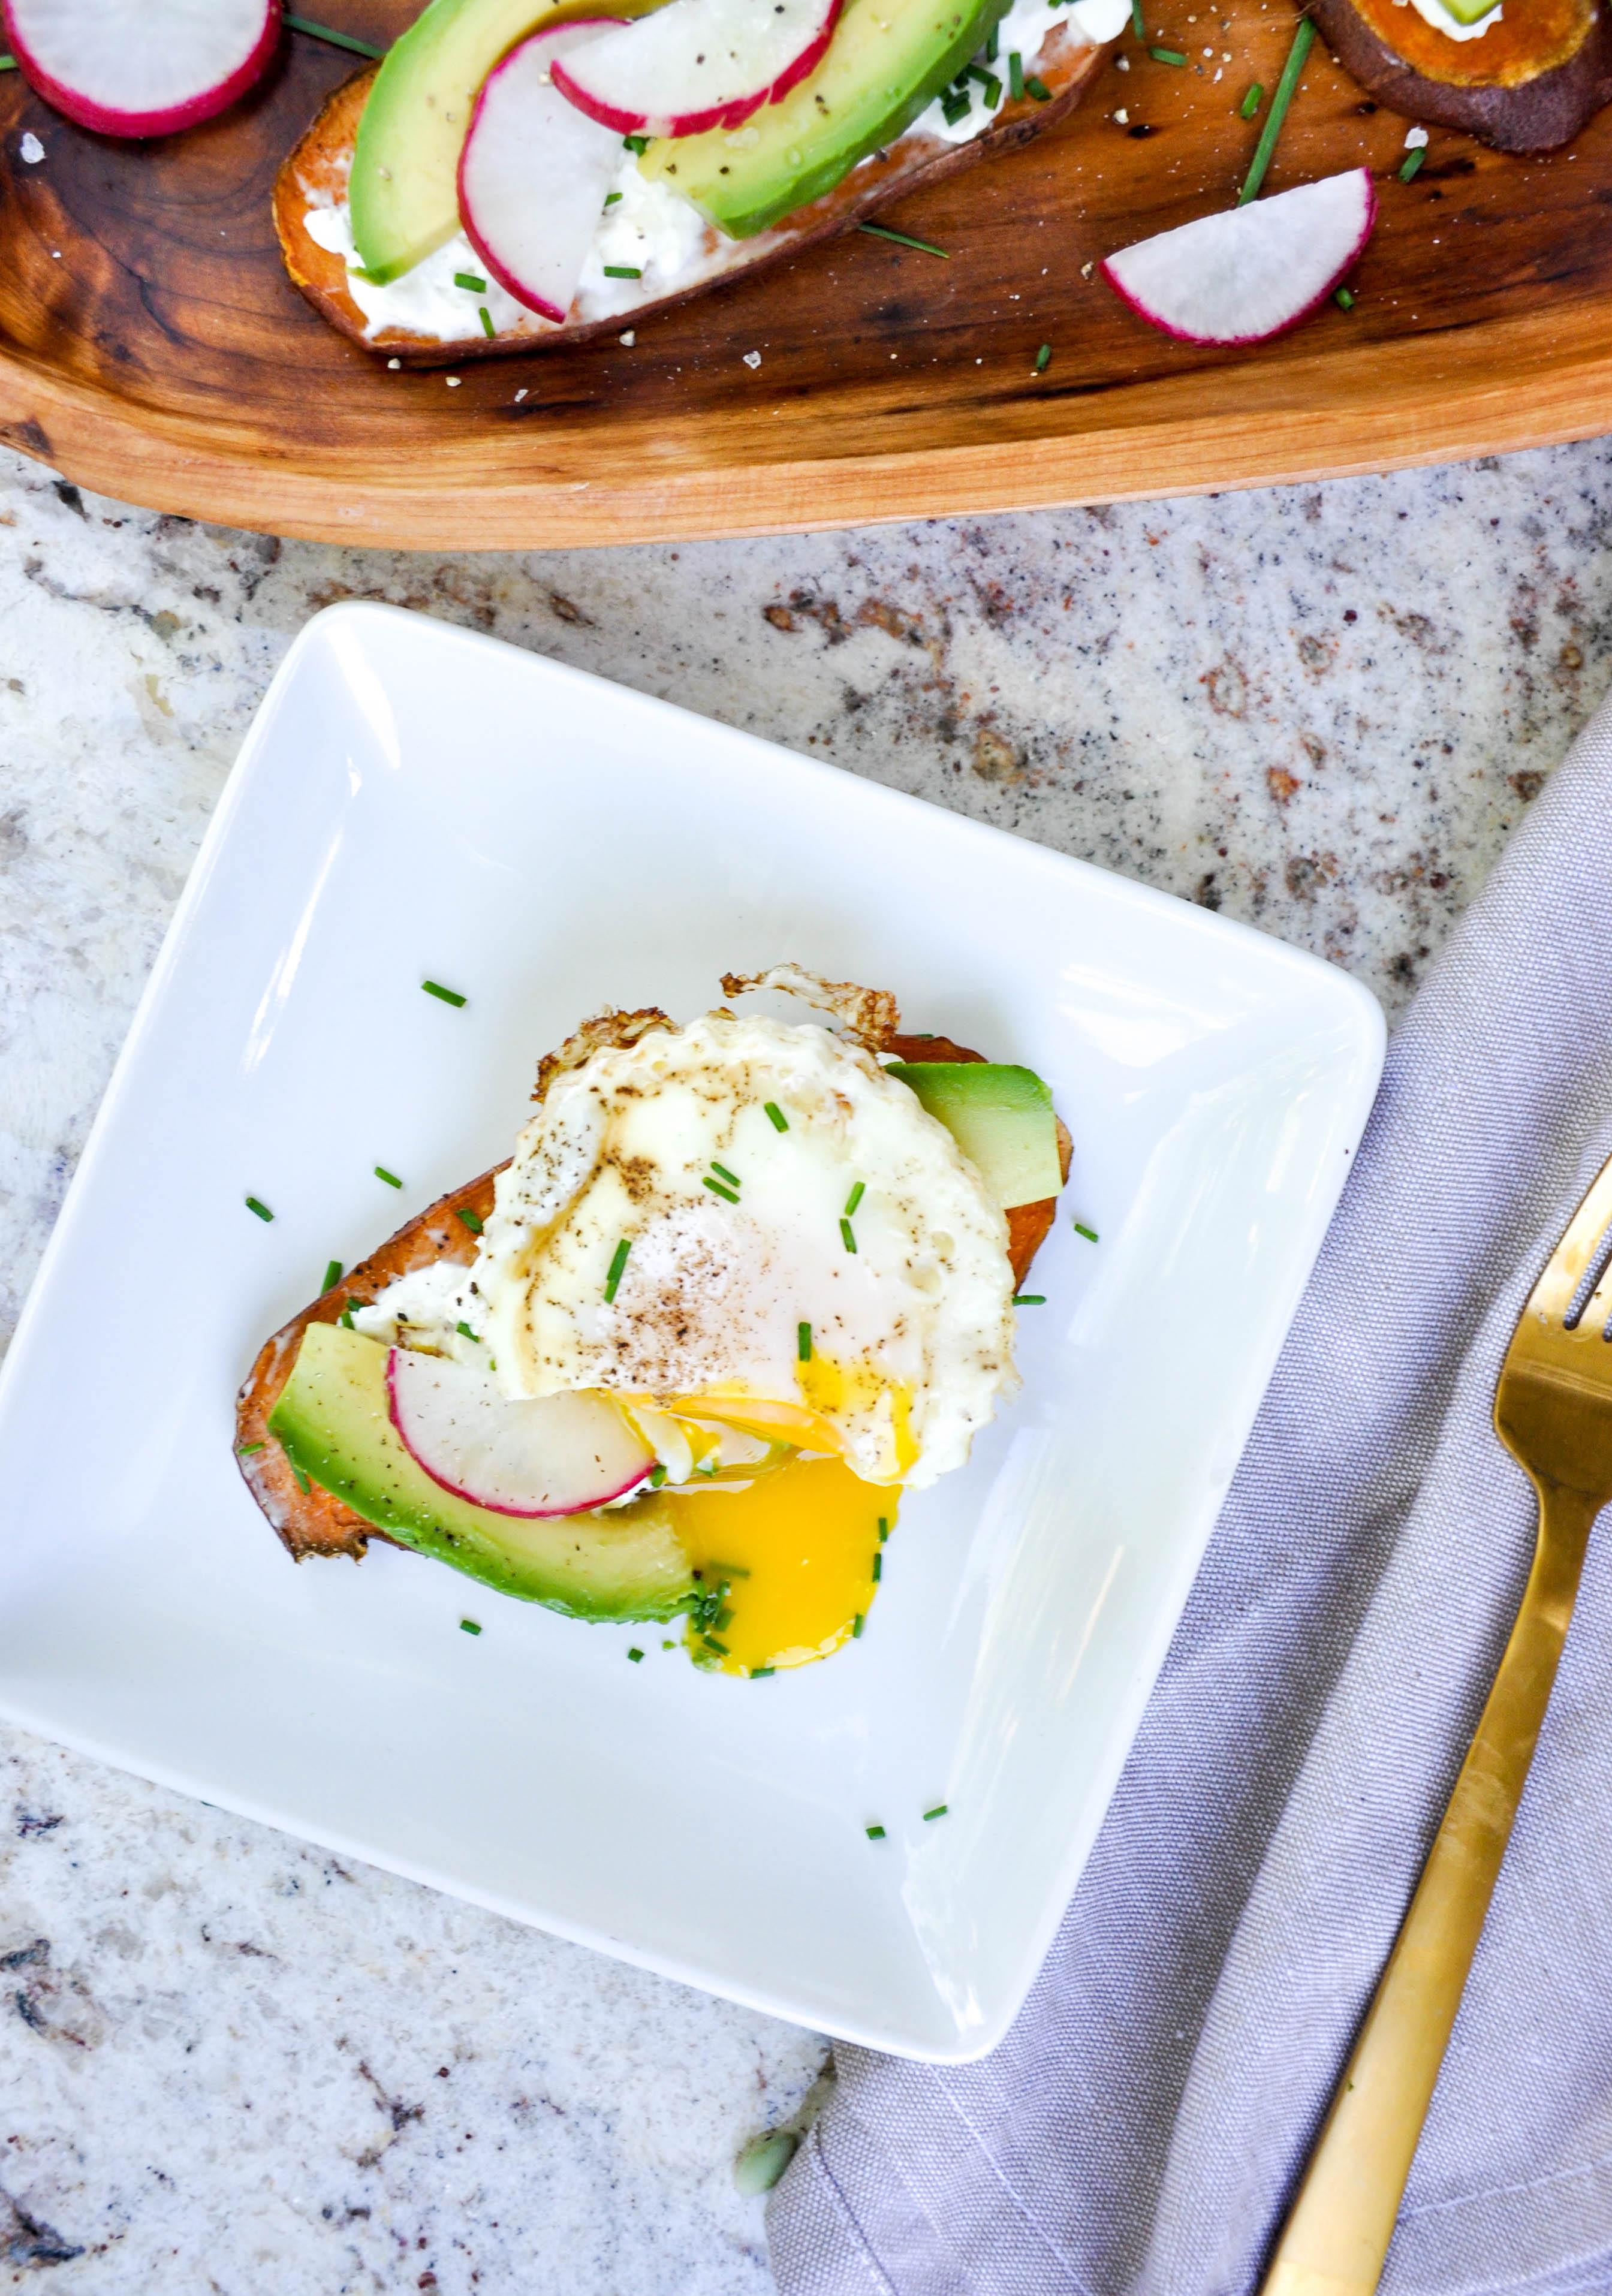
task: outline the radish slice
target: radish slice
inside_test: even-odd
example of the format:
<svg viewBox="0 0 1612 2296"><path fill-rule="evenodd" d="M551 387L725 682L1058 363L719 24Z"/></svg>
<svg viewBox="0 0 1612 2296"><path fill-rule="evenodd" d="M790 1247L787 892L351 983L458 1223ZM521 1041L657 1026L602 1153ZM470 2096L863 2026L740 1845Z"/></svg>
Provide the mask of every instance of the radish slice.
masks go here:
<svg viewBox="0 0 1612 2296"><path fill-rule="evenodd" d="M531 1518L563 1515L600 1507L643 1481L655 1464L654 1456L613 1403L597 1392L566 1393L532 1400L509 1399L481 1371L411 1349L389 1350L387 1375L391 1422L412 1456L433 1480L457 1496L499 1513Z"/></svg>
<svg viewBox="0 0 1612 2296"><path fill-rule="evenodd" d="M668 0L670 4L621 27L553 68L553 82L582 112L617 132L683 137L720 127L735 127L765 102L779 101L815 67L830 43L841 0Z"/></svg>
<svg viewBox="0 0 1612 2296"><path fill-rule="evenodd" d="M81 126L113 136L150 137L189 127L225 109L254 84L274 54L281 33L281 0L4 0L1 8L7 44L29 82L54 108Z"/></svg>
<svg viewBox="0 0 1612 2296"><path fill-rule="evenodd" d="M1165 332L1195 344L1248 345L1268 340L1297 324L1331 293L1365 247L1376 218L1376 197L1369 171L1358 168L1193 222L1127 248L1106 259L1100 267L1108 283L1135 312Z"/></svg>
<svg viewBox="0 0 1612 2296"><path fill-rule="evenodd" d="M589 248L599 227L605 195L623 158L621 136L576 109L551 82L551 67L558 56L596 41L621 20L609 17L573 20L530 37L508 53L484 82L461 155L458 177L458 204L465 232L487 267L510 294L544 316L561 324L569 312Z"/></svg>

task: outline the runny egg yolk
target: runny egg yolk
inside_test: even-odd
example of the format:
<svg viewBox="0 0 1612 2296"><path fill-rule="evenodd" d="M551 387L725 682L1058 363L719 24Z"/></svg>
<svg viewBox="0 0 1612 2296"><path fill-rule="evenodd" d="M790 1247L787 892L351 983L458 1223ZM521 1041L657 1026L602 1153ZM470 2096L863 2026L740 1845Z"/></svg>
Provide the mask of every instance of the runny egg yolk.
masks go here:
<svg viewBox="0 0 1612 2296"><path fill-rule="evenodd" d="M688 1628L688 1644L696 1660L734 1676L800 1665L827 1657L857 1633L874 1597L883 1540L893 1526L898 1491L860 1480L839 1457L798 1457L740 1486L668 1490L675 1523L709 1607Z"/></svg>

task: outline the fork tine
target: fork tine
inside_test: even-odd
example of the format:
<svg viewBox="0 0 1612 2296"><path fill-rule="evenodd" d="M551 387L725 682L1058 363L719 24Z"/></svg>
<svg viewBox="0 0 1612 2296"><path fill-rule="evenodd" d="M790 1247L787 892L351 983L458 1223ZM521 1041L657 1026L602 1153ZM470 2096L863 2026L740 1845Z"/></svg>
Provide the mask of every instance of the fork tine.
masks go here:
<svg viewBox="0 0 1612 2296"><path fill-rule="evenodd" d="M1612 1158L1608 1158L1589 1187L1527 1301L1525 1316L1540 1316L1559 1321L1565 1317L1578 1286L1612 1220ZM1599 1300L1608 1280L1604 1278L1592 1299Z"/></svg>

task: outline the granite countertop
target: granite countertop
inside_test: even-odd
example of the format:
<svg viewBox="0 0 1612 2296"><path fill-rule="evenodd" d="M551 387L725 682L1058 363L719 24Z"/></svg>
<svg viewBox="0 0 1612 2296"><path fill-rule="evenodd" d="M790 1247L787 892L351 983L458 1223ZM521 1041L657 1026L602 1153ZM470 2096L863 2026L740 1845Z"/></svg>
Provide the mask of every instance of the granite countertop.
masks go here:
<svg viewBox="0 0 1612 2296"><path fill-rule="evenodd" d="M9 1333L178 891L246 725L290 639L313 610L340 597L376 597L475 627L648 691L1255 922L1355 972L1394 1013L1607 683L1612 626L1612 446L1596 443L1437 472L1183 502L918 525L807 538L479 557L337 550L233 533L106 503L0 455L0 1344ZM733 2160L757 2135L808 2114L823 2089L822 2041L151 1788L15 1731L0 1738L0 2272L93 2295L157 2285L168 2296L320 2296L433 2288L461 2296L763 2296L770 2285L760 2202L735 2190Z"/></svg>

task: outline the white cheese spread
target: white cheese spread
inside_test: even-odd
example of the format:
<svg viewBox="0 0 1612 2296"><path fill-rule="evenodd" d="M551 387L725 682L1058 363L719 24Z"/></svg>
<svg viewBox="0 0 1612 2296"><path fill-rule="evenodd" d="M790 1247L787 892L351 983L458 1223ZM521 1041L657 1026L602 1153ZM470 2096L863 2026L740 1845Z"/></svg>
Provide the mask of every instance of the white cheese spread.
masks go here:
<svg viewBox="0 0 1612 2296"><path fill-rule="evenodd" d="M439 340L454 341L484 332L479 308L487 308L495 331L503 332L530 312L486 274L482 260L462 231L397 280L380 285L366 280L359 267L347 202L309 208L303 221L309 237L326 251L340 257L348 267L348 291L363 315L367 335L393 329ZM473 291L455 283L455 274L486 280L485 288Z"/></svg>
<svg viewBox="0 0 1612 2296"><path fill-rule="evenodd" d="M1007 97L1009 56L1018 53L1026 75L1033 73L1043 48L1056 29L1068 26L1078 45L1098 45L1117 37L1130 19L1129 0L1076 0L1068 7L1054 7L1051 0L1018 0L996 27L997 63L991 68L1002 86L994 103L986 103L987 91L977 81L969 82L970 107L956 119L948 121L942 97L937 97L906 132L952 144L963 144L991 127Z"/></svg>

